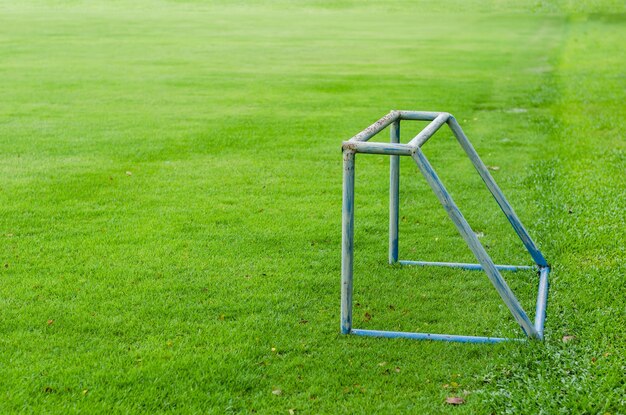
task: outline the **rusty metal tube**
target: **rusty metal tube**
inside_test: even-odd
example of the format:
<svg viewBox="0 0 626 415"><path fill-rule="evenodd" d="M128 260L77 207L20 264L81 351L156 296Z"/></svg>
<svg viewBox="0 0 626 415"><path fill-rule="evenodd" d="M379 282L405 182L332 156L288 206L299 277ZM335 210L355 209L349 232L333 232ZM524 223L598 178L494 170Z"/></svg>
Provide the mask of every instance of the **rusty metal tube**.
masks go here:
<svg viewBox="0 0 626 415"><path fill-rule="evenodd" d="M410 156L415 148L405 144L388 143L370 142L357 142L347 141L343 143L342 147L344 151L348 150L353 151L358 153L371 154L396 155Z"/></svg>
<svg viewBox="0 0 626 415"><path fill-rule="evenodd" d="M358 134L352 137L349 141L354 142L363 142L368 140L375 135L381 131L389 125L400 118L400 111L392 111L362 131Z"/></svg>

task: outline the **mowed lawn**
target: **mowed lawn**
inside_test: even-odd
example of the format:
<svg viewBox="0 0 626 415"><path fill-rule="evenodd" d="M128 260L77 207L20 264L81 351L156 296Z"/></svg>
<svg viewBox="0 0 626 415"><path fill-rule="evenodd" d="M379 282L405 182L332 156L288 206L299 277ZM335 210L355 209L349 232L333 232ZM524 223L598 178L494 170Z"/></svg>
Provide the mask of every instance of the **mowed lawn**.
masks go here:
<svg viewBox="0 0 626 415"><path fill-rule="evenodd" d="M626 143L624 132L626 8L621 2L451 2L447 4L354 1L268 2L121 1L108 2L64 1L1 2L0 11L0 413L260 413L264 414L409 413L626 413ZM341 143L392 109L447 111L455 115L553 268L544 342L479 345L353 337L339 335L341 219ZM361 328L512 337L523 336L483 272L387 266L388 157L357 156L354 326ZM442 129L423 148L496 263L533 263L448 130ZM401 163L400 255L401 259L476 262L410 159ZM534 315L537 275L532 272L502 273L530 315ZM425 124L402 122L402 140L409 141ZM466 402L456 407L444 402L455 395Z"/></svg>

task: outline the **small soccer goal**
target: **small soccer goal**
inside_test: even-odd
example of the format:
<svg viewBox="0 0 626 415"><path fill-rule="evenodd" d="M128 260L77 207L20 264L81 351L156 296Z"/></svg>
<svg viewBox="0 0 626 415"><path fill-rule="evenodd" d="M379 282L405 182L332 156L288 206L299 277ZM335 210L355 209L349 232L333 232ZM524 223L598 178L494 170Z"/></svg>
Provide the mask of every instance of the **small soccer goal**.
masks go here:
<svg viewBox="0 0 626 415"><path fill-rule="evenodd" d="M492 343L524 339L404 332L356 329L352 327L354 211L355 157L357 153L385 155L390 156L389 244L389 263L407 266L433 266L459 268L469 270L484 270L492 284L528 338L543 339L548 291L548 277L550 268L546 260L522 224L454 117L450 113L440 112L406 111L393 111L342 144L343 160L342 243L341 322L341 333L376 337L405 338L478 343ZM421 148L443 124L447 124L533 259L535 266L513 265L495 265L423 153ZM408 156L412 158L477 260L478 264L415 261L417 260L398 260L399 200L399 156ZM513 271L532 268L537 270L538 280L538 292L534 324L530 319L500 273L500 269ZM431 121L428 125L407 144L400 144L400 120ZM367 141L390 125L390 143Z"/></svg>

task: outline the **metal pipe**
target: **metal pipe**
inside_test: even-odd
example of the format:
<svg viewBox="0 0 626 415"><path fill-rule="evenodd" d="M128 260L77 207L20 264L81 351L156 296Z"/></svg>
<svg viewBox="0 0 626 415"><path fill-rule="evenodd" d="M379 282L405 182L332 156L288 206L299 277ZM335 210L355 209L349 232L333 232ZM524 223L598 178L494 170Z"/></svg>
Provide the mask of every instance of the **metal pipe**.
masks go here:
<svg viewBox="0 0 626 415"><path fill-rule="evenodd" d="M451 342L474 343L497 343L509 341L526 341L523 339L507 338L487 337L473 336L451 335L439 334L402 332L354 329L349 333L357 335L374 337L397 338L405 338L423 340L446 341Z"/></svg>
<svg viewBox="0 0 626 415"><path fill-rule="evenodd" d="M447 120L450 114L446 113L441 113L430 123L414 138L407 144L415 147L421 147Z"/></svg>
<svg viewBox="0 0 626 415"><path fill-rule="evenodd" d="M356 135L352 137L349 141L355 141L359 142L366 141L381 131L390 124L400 118L400 111L392 111Z"/></svg>
<svg viewBox="0 0 626 415"><path fill-rule="evenodd" d="M431 121L441 114L441 112L414 111L400 111L400 120L410 120L427 121Z"/></svg>
<svg viewBox="0 0 626 415"><path fill-rule="evenodd" d="M459 268L467 270L483 270L484 268L481 264L459 263L437 262L420 261L400 260L399 263L403 265L416 266L433 266L455 268ZM496 264L495 267L499 270L509 271L530 270L537 268L533 266L499 265Z"/></svg>
<svg viewBox="0 0 626 415"><path fill-rule="evenodd" d="M426 180L436 195L460 233L484 269L491 282L518 323L529 337L538 338L539 334L531 322L515 296L508 286L506 282L502 277L493 262L464 217L454 202L441 181L424 155L418 147L412 156Z"/></svg>
<svg viewBox="0 0 626 415"><path fill-rule="evenodd" d="M398 248L399 214L399 174L400 160L398 155L392 155L390 158L390 179L389 202L389 263L392 264L398 262ZM390 131L390 139L391 143L400 143L400 120L396 120L391 124Z"/></svg>
<svg viewBox="0 0 626 415"><path fill-rule="evenodd" d="M546 315L547 302L549 286L548 276L550 271L550 267L542 267L539 272L539 284L535 318L535 327L541 339L543 339L544 335L544 326Z"/></svg>
<svg viewBox="0 0 626 415"><path fill-rule="evenodd" d="M341 305L341 331L344 335L350 333L352 325L352 309L353 275L354 205L355 157L355 152L348 150L343 150L343 189L342 212L342 266Z"/></svg>
<svg viewBox="0 0 626 415"><path fill-rule="evenodd" d="M453 116L448 117L448 124L456 137L459 143L469 157L475 168L516 232L537 265L541 267L547 267L548 263L537 247L524 227L504 195L495 182L493 178L473 147L465 135L459 124Z"/></svg>
<svg viewBox="0 0 626 415"><path fill-rule="evenodd" d="M372 154L397 155L410 156L415 148L405 144L370 142L343 141L342 147L344 151L349 150L357 153Z"/></svg>

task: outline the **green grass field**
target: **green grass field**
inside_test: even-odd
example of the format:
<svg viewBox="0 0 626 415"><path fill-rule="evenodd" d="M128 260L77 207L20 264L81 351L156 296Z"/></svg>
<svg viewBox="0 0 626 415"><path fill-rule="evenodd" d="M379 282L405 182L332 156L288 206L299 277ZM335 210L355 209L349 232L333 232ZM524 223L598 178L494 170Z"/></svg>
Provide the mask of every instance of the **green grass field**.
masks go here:
<svg viewBox="0 0 626 415"><path fill-rule="evenodd" d="M621 1L553 2L407 2L332 0L304 2L84 1L0 2L0 413L257 413L261 414L414 413L626 413L626 143L624 131L626 8ZM339 335L341 208L341 143L392 109L433 110L453 112L553 268L544 342L475 345L364 338ZM515 337L522 334L483 273L440 269L399 268L387 266L388 159L383 156L358 156L356 186L355 326L361 328ZM423 148L496 263L532 263L448 130L442 130ZM401 259L475 262L472 256L410 159L401 160ZM532 318L538 278L533 272L503 273ZM409 140L425 124L405 122L402 139ZM444 403L452 395L466 401L457 407Z"/></svg>

